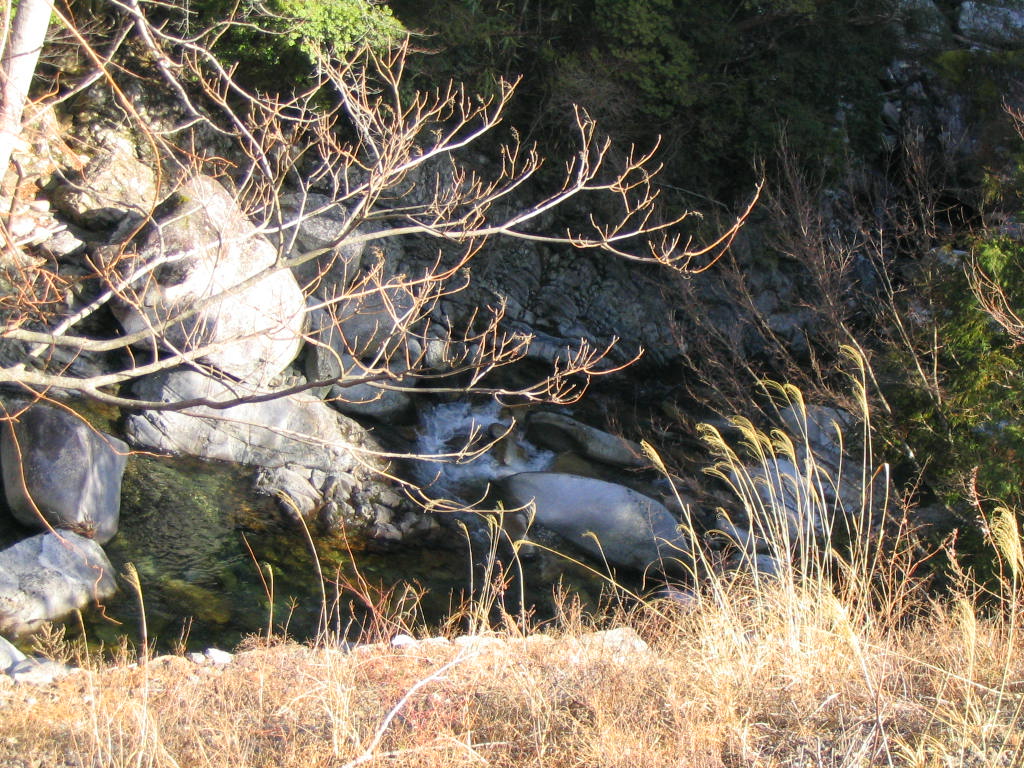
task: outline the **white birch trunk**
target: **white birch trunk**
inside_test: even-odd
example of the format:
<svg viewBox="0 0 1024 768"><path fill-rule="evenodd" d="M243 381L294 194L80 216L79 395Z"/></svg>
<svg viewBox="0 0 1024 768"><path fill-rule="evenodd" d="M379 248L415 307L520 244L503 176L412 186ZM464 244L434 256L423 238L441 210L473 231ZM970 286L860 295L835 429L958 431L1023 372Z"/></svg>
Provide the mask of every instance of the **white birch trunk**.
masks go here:
<svg viewBox="0 0 1024 768"><path fill-rule="evenodd" d="M5 175L10 162L12 152L20 137L23 111L28 98L28 92L45 38L52 11L52 0L20 0L10 35L3 53L2 66L2 91L0 95L0 180Z"/></svg>

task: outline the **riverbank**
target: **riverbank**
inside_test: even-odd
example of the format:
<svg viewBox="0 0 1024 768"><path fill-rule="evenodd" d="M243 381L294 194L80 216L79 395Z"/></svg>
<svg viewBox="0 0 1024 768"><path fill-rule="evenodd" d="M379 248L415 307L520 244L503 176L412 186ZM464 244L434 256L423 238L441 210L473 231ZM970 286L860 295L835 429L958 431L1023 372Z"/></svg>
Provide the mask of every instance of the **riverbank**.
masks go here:
<svg viewBox="0 0 1024 768"><path fill-rule="evenodd" d="M603 621L583 619L568 599L557 622L525 632L513 623L497 631L414 640L415 629L382 621L378 635L353 648L254 639L228 654L165 656L130 664L127 652L115 663L79 658L86 668L46 686L0 682L0 763L7 766L232 766L583 766L1014 766L1024 755L1024 649L1018 641L1020 592L1008 591L982 617L964 589L937 602L916 591L907 573L890 573L886 588L867 591L807 582L763 584L756 590L742 580L710 584L702 593L646 602L628 612L611 608Z"/></svg>

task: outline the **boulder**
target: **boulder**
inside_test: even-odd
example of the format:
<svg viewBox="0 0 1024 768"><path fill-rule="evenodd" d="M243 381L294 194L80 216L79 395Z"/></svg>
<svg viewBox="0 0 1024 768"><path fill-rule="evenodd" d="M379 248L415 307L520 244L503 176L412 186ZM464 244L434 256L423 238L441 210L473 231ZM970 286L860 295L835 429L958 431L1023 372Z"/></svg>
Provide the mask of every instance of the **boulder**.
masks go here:
<svg viewBox="0 0 1024 768"><path fill-rule="evenodd" d="M305 318L305 299L290 270L274 271L243 289L238 286L276 264L278 250L256 231L231 194L213 178L198 175L177 191L177 211L158 222L144 239L136 259L131 259L133 270L144 264L161 263L136 284L133 294L114 309L127 335L172 320L155 338L163 349L199 353L199 360L239 378L262 384L285 369L296 357L302 343ZM195 309L197 302L213 302ZM136 346L152 346L151 339Z"/></svg>
<svg viewBox="0 0 1024 768"><path fill-rule="evenodd" d="M510 505L520 506L533 505L536 510L535 521L560 535L585 551L611 564L644 571L652 567L664 570L673 561L685 560L690 550L689 540L679 532L677 522L662 504L631 489L605 481L565 474L542 472L530 472L513 475L498 482L503 495Z"/></svg>
<svg viewBox="0 0 1024 768"><path fill-rule="evenodd" d="M1024 9L1017 3L991 3L970 1L961 3L959 12L958 25L961 34L970 40L997 47L1012 48L1024 47Z"/></svg>
<svg viewBox="0 0 1024 768"><path fill-rule="evenodd" d="M289 224L283 236L290 259L319 250L323 252L294 267L293 272L304 292L324 298L329 298L339 295L347 289L358 275L366 243L347 243L343 240L347 234L362 234L366 228L353 228L349 213L342 204L333 201L325 195L314 193L293 193L283 196L281 201L282 211Z"/></svg>
<svg viewBox="0 0 1024 768"><path fill-rule="evenodd" d="M798 407L794 405L783 410L780 415L787 431L793 436L799 461L806 466L810 454L816 471L815 484L824 503L822 507L830 513L829 525L839 520L853 524L859 516L870 516L886 509L892 496L887 465L867 468L871 476L870 483L866 483L860 444L863 440L862 429L855 417L847 411L827 406L809 405Z"/></svg>
<svg viewBox="0 0 1024 768"><path fill-rule="evenodd" d="M361 466L371 467L382 463L372 455L381 449L364 428L311 395L299 393L258 402L241 402L227 407L191 406L179 411L143 411L126 419L125 433L132 444L162 452L267 467L278 467L290 464L332 472L350 472ZM148 376L136 383L133 393L140 399L162 403L198 399L219 403L226 403L256 395L258 390L241 384L220 381L191 370L180 369Z"/></svg>
<svg viewBox="0 0 1024 768"><path fill-rule="evenodd" d="M784 544L795 545L801 536L811 535L812 539L823 537L825 529L822 518L824 504L819 486L789 459L775 459L762 465L749 467L732 473L732 485L737 488L744 488L752 495L748 502L751 532L758 538L771 543L777 549Z"/></svg>
<svg viewBox="0 0 1024 768"><path fill-rule="evenodd" d="M323 489L313 485L313 471L304 467L275 467L261 468L256 478L255 489L258 493L277 499L280 507L287 516L294 520L309 520L323 503L324 494Z"/></svg>
<svg viewBox="0 0 1024 768"><path fill-rule="evenodd" d="M81 418L62 409L36 403L20 413L16 421L5 423L0 440L0 456L6 499L15 518L28 527L68 529L104 544L116 534L120 508L121 481L127 460L128 446L123 441L95 430Z"/></svg>
<svg viewBox="0 0 1024 768"><path fill-rule="evenodd" d="M112 567L104 552L96 542L66 531L58 533L43 533L24 540L0 552L0 634L12 637L30 634L49 621L57 621L95 601L106 599L116 591L116 585Z"/></svg>
<svg viewBox="0 0 1024 768"><path fill-rule="evenodd" d="M27 659L26 655L19 650L3 637L0 637L0 673L5 673L17 664Z"/></svg>
<svg viewBox="0 0 1024 768"><path fill-rule="evenodd" d="M398 285L385 285L354 297L341 299L331 304L329 311L323 313L316 328L321 334L321 343L333 349L363 359L377 358L382 355L389 356L397 349L401 348L410 324L416 320L416 299L408 289Z"/></svg>
<svg viewBox="0 0 1024 768"><path fill-rule="evenodd" d="M530 415L527 422L527 438L539 446L557 452L571 451L587 458L617 467L640 468L651 465L640 445L633 442L581 423L567 416L551 412L535 412Z"/></svg>
<svg viewBox="0 0 1024 768"><path fill-rule="evenodd" d="M780 411L780 417L785 429L792 437L801 456L805 456L808 448L817 460L826 464L830 467L839 467L843 461L843 455L849 431L856 421L850 413L836 408L808 404L804 405L793 404Z"/></svg>
<svg viewBox="0 0 1024 768"><path fill-rule="evenodd" d="M51 199L55 207L75 223L87 229L100 230L114 227L127 217L133 216L137 222L148 216L159 201L159 192L156 174L150 166L137 158L134 145L130 138L121 134L112 133L107 136L103 150L89 162L81 173L66 173L64 182L53 191Z"/></svg>
<svg viewBox="0 0 1024 768"><path fill-rule="evenodd" d="M341 302L329 312L312 301L308 314L309 325L306 364L307 379L311 381L328 381L342 377L348 369L343 360L361 359L379 366L394 359L414 360L420 357L422 350L420 342L406 333L405 329L399 327L389 307L404 314L410 313L414 299L407 293L397 290L388 292L386 296L378 295Z"/></svg>
<svg viewBox="0 0 1024 768"><path fill-rule="evenodd" d="M411 411L412 400L409 394L397 389L389 389L388 386L407 387L413 383L402 378L392 378L392 374L385 374L385 378L378 382L340 383L331 387L324 401L343 413L386 423L398 421ZM349 369L349 376L357 378L361 375L380 375L368 373L356 365Z"/></svg>

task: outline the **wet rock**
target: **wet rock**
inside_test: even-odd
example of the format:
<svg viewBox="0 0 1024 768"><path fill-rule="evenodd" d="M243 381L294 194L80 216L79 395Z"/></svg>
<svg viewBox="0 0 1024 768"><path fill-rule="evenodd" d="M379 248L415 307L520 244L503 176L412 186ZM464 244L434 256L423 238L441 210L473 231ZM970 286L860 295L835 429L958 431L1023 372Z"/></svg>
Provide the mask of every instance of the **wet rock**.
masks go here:
<svg viewBox="0 0 1024 768"><path fill-rule="evenodd" d="M533 504L536 509L536 522L560 535L585 551L612 564L639 570L655 567L664 569L669 562L683 558L689 550L689 541L677 530L677 521L660 503L626 487L600 480L556 473L532 472L513 475L502 480L499 484L509 505L522 506Z"/></svg>
<svg viewBox="0 0 1024 768"><path fill-rule="evenodd" d="M101 547L94 541L66 531L59 533L44 533L24 540L0 552L0 633L14 637L31 634L48 621L57 621L93 602L109 598L117 590L112 567Z"/></svg>
<svg viewBox="0 0 1024 768"><path fill-rule="evenodd" d="M80 418L64 410L36 403L19 414L16 421L4 425L0 442L5 495L14 517L23 524L32 528L49 528L68 529L104 544L117 533L120 508L121 482L127 460L128 446L123 441L95 430Z"/></svg>
<svg viewBox="0 0 1024 768"><path fill-rule="evenodd" d="M200 360L236 377L263 385L295 360L301 345L305 319L305 300L293 275L287 270L275 271L241 290L238 286L276 263L278 251L257 232L228 191L212 178L198 175L177 190L178 211L157 222L144 241L137 258L128 260L134 270L145 264L159 264L127 293L128 297L114 311L127 334L146 331L183 313L191 313L155 335L160 347L172 351L201 352ZM148 338L136 346L151 348L154 342ZM212 303L197 310L196 305L209 299Z"/></svg>
<svg viewBox="0 0 1024 768"><path fill-rule="evenodd" d="M572 451L584 457L617 467L638 468L649 466L649 461L638 444L581 423L567 416L550 412L531 413L527 422L527 438L539 446L557 452Z"/></svg>
<svg viewBox="0 0 1024 768"><path fill-rule="evenodd" d="M262 468L257 476L255 487L257 492L277 499L286 515L296 520L308 520L324 503L323 489L316 487L313 483L311 469L300 467L283 467Z"/></svg>

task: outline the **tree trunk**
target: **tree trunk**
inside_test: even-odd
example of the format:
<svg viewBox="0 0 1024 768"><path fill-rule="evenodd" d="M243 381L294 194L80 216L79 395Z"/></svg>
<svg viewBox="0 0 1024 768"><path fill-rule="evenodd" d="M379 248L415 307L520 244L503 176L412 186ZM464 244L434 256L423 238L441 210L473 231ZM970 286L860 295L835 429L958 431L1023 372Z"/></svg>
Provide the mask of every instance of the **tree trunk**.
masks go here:
<svg viewBox="0 0 1024 768"><path fill-rule="evenodd" d="M52 9L52 0L20 0L10 35L3 53L2 68L2 92L0 96L0 181L6 173L13 150L20 136L23 111L28 98L28 93L48 27Z"/></svg>

